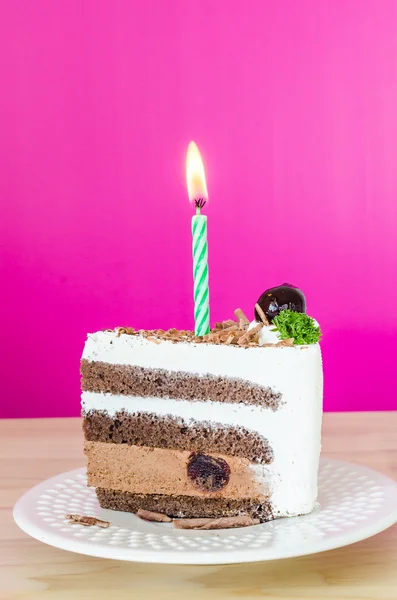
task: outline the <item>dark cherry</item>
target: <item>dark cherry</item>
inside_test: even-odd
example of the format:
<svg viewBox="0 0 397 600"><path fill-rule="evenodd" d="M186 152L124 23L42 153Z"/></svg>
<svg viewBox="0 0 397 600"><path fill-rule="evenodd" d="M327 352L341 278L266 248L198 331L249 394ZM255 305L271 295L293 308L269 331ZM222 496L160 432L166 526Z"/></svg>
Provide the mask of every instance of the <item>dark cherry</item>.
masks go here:
<svg viewBox="0 0 397 600"><path fill-rule="evenodd" d="M267 290L262 294L258 301L258 303L266 315L266 316L270 323L282 310L289 309L296 312L305 313L306 309L306 301L303 292L298 288L287 283ZM260 317L255 309L255 316L256 320L260 321Z"/></svg>
<svg viewBox="0 0 397 600"><path fill-rule="evenodd" d="M192 453L189 458L187 469L188 476L196 487L202 491L213 492L221 489L228 484L230 476L230 468L228 464L225 460L201 453Z"/></svg>

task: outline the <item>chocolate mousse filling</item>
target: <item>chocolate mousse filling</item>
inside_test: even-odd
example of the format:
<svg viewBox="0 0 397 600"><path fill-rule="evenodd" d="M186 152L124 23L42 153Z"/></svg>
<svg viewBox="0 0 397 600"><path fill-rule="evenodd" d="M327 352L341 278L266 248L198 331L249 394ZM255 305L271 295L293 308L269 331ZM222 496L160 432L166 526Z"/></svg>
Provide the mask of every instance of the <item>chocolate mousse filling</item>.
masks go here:
<svg viewBox="0 0 397 600"><path fill-rule="evenodd" d="M202 401L211 400L216 402L239 403L250 404L277 410L281 403L281 394L267 387L238 378L219 376L209 374L203 375L194 374L181 371L172 371L127 365L120 365L97 361L90 361L83 359L81 363L82 387L83 391L137 396L142 397L154 397Z"/></svg>
<svg viewBox="0 0 397 600"><path fill-rule="evenodd" d="M140 494L101 488L96 488L97 499L102 508L136 513L140 508L145 510L159 512L175 518L193 517L198 518L210 517L215 518L226 516L249 516L253 518L257 518L262 522L274 519L272 512L270 501L252 498L250 499L204 498L191 496L177 495L147 494Z"/></svg>
<svg viewBox="0 0 397 600"><path fill-rule="evenodd" d="M186 451L121 444L113 444L86 441L84 449L88 459L87 478L90 486L142 494L186 495L203 497L250 498L258 498L267 499L270 493L269 487L251 461L244 458L215 454L202 454ZM191 469L192 461L195 468Z"/></svg>
<svg viewBox="0 0 397 600"><path fill-rule="evenodd" d="M187 421L179 417L168 416L161 416L154 413L139 412L131 413L124 411L117 412L114 417L103 411L92 410L83 416L83 427L86 440L90 441L105 442L162 448L185 450L192 452L216 453L246 458L254 462L267 464L273 461L273 451L267 439L255 432L242 427L226 425L220 423L191 420Z"/></svg>

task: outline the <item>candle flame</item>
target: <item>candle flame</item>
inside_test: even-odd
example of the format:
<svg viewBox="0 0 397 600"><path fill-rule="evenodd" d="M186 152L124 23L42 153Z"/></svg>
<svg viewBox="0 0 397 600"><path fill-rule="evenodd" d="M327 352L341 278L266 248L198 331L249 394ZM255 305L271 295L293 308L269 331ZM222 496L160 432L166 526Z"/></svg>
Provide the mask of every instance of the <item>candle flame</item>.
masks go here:
<svg viewBox="0 0 397 600"><path fill-rule="evenodd" d="M208 195L206 183L204 167L200 152L195 142L191 141L188 146L186 160L186 176L189 200L192 202L197 202L201 200L208 201Z"/></svg>

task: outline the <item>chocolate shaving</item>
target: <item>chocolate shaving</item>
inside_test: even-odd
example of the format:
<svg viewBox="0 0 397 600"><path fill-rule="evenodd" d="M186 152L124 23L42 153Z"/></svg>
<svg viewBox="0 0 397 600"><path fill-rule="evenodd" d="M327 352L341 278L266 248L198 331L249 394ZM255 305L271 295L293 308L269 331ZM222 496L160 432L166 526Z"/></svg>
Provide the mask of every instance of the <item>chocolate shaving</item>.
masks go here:
<svg viewBox="0 0 397 600"><path fill-rule="evenodd" d="M255 308L261 320L265 326L269 326L269 323L265 314L263 310L259 304L255 304Z"/></svg>
<svg viewBox="0 0 397 600"><path fill-rule="evenodd" d="M265 314L259 305L256 305L256 309L262 320L249 330L248 329L250 324L248 319L241 309L236 309L234 313L238 321L237 322L231 319L221 322L216 323L214 328L207 334L202 336L195 336L194 331L184 330L178 330L174 328L167 330L160 329L154 330L137 330L127 327L121 327L114 329L119 337L122 334L143 336L151 342L159 344L163 341L167 341L173 343L186 342L199 344L206 343L220 345L230 345L248 348L255 347L259 347L259 333L263 326L268 324ZM262 348L267 347L293 346L293 339L288 340L282 340L276 344L272 344L266 343L261 345Z"/></svg>
<svg viewBox="0 0 397 600"><path fill-rule="evenodd" d="M247 516L238 516L234 517L209 518L175 519L173 522L174 527L179 529L209 530L214 529L225 529L241 527L245 527L258 524L260 523L259 519L254 518Z"/></svg>
<svg viewBox="0 0 397 600"><path fill-rule="evenodd" d="M239 308L235 310L234 313L238 321L241 328L245 326L243 325L249 325L250 321L249 320L244 313L240 308Z"/></svg>
<svg viewBox="0 0 397 600"><path fill-rule="evenodd" d="M152 337L147 337L147 340L156 344L157 344L157 345L161 343L160 340L157 339Z"/></svg>
<svg viewBox="0 0 397 600"><path fill-rule="evenodd" d="M276 346L281 346L289 347L294 345L294 338L289 338L287 339L282 340L276 344L278 345Z"/></svg>
<svg viewBox="0 0 397 600"><path fill-rule="evenodd" d="M245 331L238 341L238 345L242 345L249 344L251 340L253 340L255 337L263 327L263 323L258 323L256 326L249 330Z"/></svg>
<svg viewBox="0 0 397 600"><path fill-rule="evenodd" d="M232 325L227 327L222 330L222 334L227 333L228 333L239 330L239 327L237 323L235 323Z"/></svg>
<svg viewBox="0 0 397 600"><path fill-rule="evenodd" d="M95 517L90 516L86 516L75 514L66 514L64 518L71 522L80 524L84 526L97 526L101 528L106 528L110 526L110 522L99 519Z"/></svg>
<svg viewBox="0 0 397 600"><path fill-rule="evenodd" d="M140 508L137 512L137 516L148 521L155 522L171 522L172 520L170 517L164 514L158 512L154 512L146 510Z"/></svg>
<svg viewBox="0 0 397 600"><path fill-rule="evenodd" d="M256 326L251 329L247 331L245 335L246 335L248 339L254 338L256 334L260 332L263 327L263 325L262 323L258 323Z"/></svg>
<svg viewBox="0 0 397 600"><path fill-rule="evenodd" d="M120 327L116 328L117 333L117 337L120 337L121 334L134 335L135 333L135 329L130 327Z"/></svg>
<svg viewBox="0 0 397 600"><path fill-rule="evenodd" d="M215 325L215 329L225 329L229 327L230 326L236 325L236 323L234 320L230 319L223 322L217 322Z"/></svg>

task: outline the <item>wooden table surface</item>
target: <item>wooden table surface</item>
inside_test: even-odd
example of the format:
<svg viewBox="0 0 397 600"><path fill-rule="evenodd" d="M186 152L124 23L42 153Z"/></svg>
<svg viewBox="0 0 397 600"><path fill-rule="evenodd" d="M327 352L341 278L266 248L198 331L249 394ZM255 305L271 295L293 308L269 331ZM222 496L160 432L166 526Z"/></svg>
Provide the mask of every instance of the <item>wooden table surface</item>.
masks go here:
<svg viewBox="0 0 397 600"><path fill-rule="evenodd" d="M374 537L359 543L332 551L294 559L227 566L160 566L121 562L83 556L56 549L30 538L17 528L12 519L12 507L21 494L40 481L53 475L84 465L80 419L0 420L0 599L27 599L75 600L80 598L111 599L126 598L203 600L226 599L242 600L264 598L278 600L306 599L325 600L397 599L397 526L393 527ZM397 413L348 413L324 415L323 453L329 456L368 465L397 480Z"/></svg>

